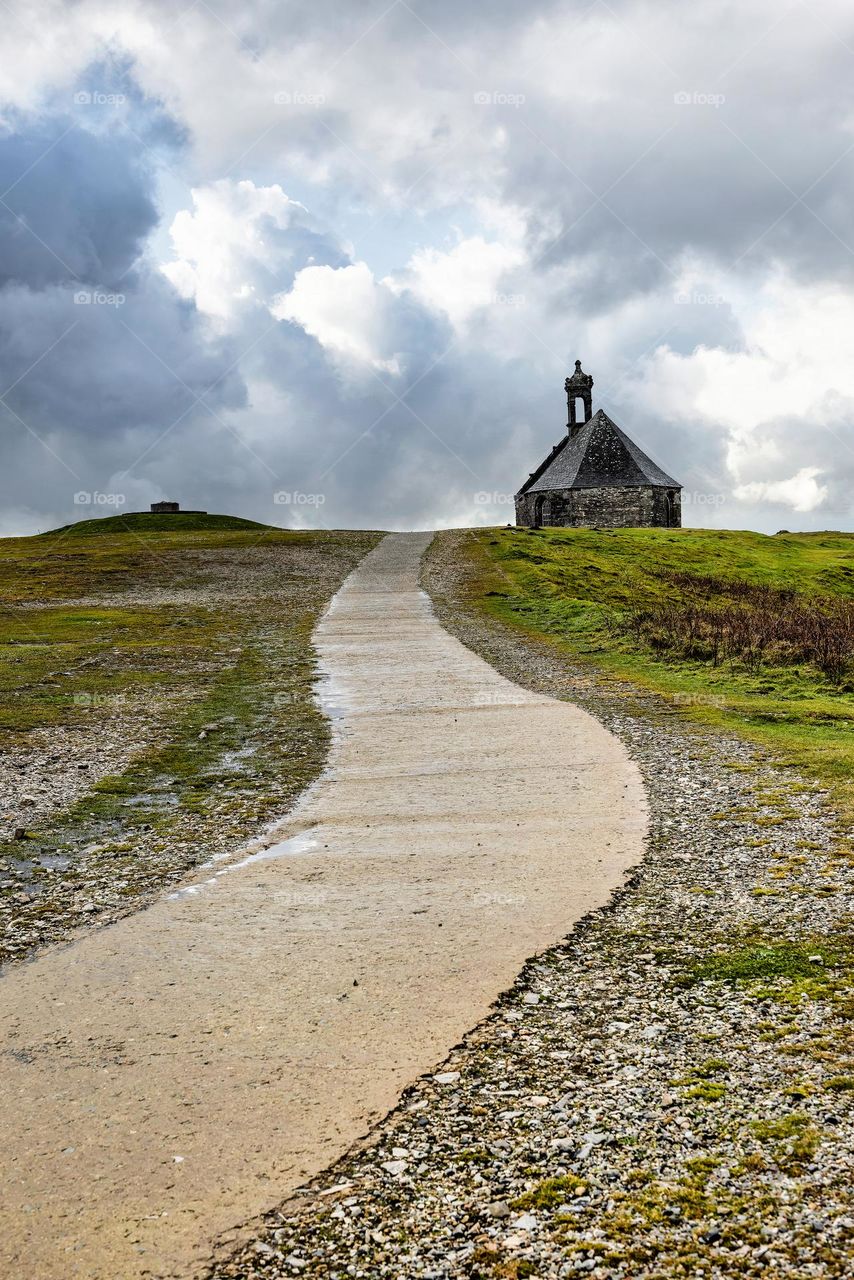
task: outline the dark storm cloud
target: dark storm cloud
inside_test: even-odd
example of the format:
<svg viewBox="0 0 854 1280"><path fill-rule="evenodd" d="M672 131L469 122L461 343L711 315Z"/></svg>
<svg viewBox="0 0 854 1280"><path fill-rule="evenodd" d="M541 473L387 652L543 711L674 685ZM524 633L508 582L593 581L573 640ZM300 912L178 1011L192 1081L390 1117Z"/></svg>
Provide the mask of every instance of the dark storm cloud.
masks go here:
<svg viewBox="0 0 854 1280"><path fill-rule="evenodd" d="M63 119L16 122L19 131L0 140L0 167L5 187L14 184L4 198L16 216L0 205L0 395L0 418L6 463L0 483L9 507L29 498L41 510L66 511L72 488L104 486L111 473L132 466L162 432L244 403L245 393L231 343L209 340L193 307L179 299L166 281L139 256L157 217L143 145L121 131L108 136L90 133ZM38 474L38 484L28 491L21 478Z"/></svg>
<svg viewBox="0 0 854 1280"><path fill-rule="evenodd" d="M753 136L741 114L724 104L718 115L684 115L698 109L673 107L670 124L658 113L646 131L599 128L573 151L554 136L554 121L548 117L536 120L537 133L561 158L531 142L529 137L513 135L513 191L522 191L548 228L530 238L531 255L540 270L572 262L580 267L583 303L603 310L635 292L647 293L677 278L683 254L699 254L738 277L784 260L797 278L810 279L827 272L854 275L853 238L843 214L854 198L854 177L849 163L825 175L850 143L828 103L827 127L820 132L816 146L780 159L781 181L727 129L730 118L740 132ZM655 142L657 154L630 168L646 147ZM560 160L564 155L579 177L569 174ZM806 204L798 199L807 190Z"/></svg>
<svg viewBox="0 0 854 1280"><path fill-rule="evenodd" d="M143 269L135 276L126 293L113 295L85 290L55 287L38 292L10 287L0 292L0 367L7 404L28 422L61 427L64 433L81 432L92 440L93 448L102 448L104 434L115 435L140 427L161 430L191 410L198 396L207 395L213 405L243 403L240 377L228 369L230 347L204 340L194 308L178 299L163 279Z"/></svg>
<svg viewBox="0 0 854 1280"><path fill-rule="evenodd" d="M256 180L285 168L292 157L329 167L326 185L335 189L344 224L351 201L384 212L388 202L420 212L463 205L484 194L524 211L532 272L555 279L551 306L577 318L579 330L630 300L677 292L683 263L694 256L727 273L732 286L761 279L781 263L797 282L854 276L854 237L848 225L854 193L850 122L854 114L854 82L850 75L851 22L841 9L818 25L805 5L781 13L768 4L731 7L707 0L689 7L671 0L652 6L630 0L602 5L574 2L461 6L457 4L341 6L326 0L312 4L241 6L238 33L259 54L257 81L291 44L309 51L295 60L303 90L322 90L326 101L310 109L283 108L277 117L253 114L247 97L236 97L221 149L229 161L247 147ZM690 341L732 346L720 313L682 311L674 328L675 349L685 350Z"/></svg>
<svg viewBox="0 0 854 1280"><path fill-rule="evenodd" d="M55 283L74 281L115 289L139 253L158 217L150 192L151 181L124 135L98 136L81 130L68 116L29 125L19 120L16 131L0 138L0 285L14 281L36 289Z"/></svg>
<svg viewBox="0 0 854 1280"><path fill-rule="evenodd" d="M828 495L821 505L822 509L838 518L850 509L851 494L854 489L854 437L851 426L854 415L854 403L836 405L836 410L822 415L820 420L790 416L774 418L762 423L755 432L755 442L761 456L752 467L746 468L743 479L747 482L775 482L784 481L795 474L822 463L820 481Z"/></svg>

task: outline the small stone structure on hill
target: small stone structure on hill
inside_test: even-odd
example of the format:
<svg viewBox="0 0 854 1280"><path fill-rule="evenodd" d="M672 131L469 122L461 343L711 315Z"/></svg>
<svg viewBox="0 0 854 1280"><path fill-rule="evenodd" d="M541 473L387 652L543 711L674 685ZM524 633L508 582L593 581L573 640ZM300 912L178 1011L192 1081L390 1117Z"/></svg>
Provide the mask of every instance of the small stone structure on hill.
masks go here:
<svg viewBox="0 0 854 1280"><path fill-rule="evenodd" d="M565 382L568 406L567 434L532 474L515 496L516 524L533 528L544 526L659 527L681 527L681 485L653 462L602 409L592 414L592 376L583 372L580 360L575 361L575 372Z"/></svg>
<svg viewBox="0 0 854 1280"><path fill-rule="evenodd" d="M166 501L159 501L150 504L150 513L157 514L207 515L207 511L195 510L186 510L182 512L178 502Z"/></svg>

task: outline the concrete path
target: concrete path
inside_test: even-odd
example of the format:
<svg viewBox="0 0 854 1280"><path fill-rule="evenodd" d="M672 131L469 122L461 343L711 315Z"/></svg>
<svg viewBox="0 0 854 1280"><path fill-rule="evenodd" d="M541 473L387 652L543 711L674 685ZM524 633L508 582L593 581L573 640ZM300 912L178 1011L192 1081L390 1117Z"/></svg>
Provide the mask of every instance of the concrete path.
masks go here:
<svg viewBox="0 0 854 1280"><path fill-rule="evenodd" d="M512 685L440 628L417 584L417 566L430 534L388 536L348 579L316 632L327 680L325 698L337 728L329 768L264 851L199 871L183 888L147 909L8 973L0 982L0 1095L4 1181L0 1198L0 1275L40 1280L191 1277L199 1272L214 1237L273 1205L342 1152L395 1102L402 1086L437 1063L513 981L526 957L560 939L580 916L605 900L640 854L647 819L643 784L620 743L586 713Z"/></svg>

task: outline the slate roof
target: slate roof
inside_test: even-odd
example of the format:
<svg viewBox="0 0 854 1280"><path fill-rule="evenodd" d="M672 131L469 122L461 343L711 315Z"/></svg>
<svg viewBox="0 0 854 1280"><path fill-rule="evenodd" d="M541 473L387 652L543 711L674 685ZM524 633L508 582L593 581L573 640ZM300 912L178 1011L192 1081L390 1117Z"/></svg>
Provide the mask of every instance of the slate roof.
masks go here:
<svg viewBox="0 0 854 1280"><path fill-rule="evenodd" d="M658 486L677 489L682 487L650 459L603 410L598 410L574 437L566 436L521 488L521 493L569 489L651 486Z"/></svg>

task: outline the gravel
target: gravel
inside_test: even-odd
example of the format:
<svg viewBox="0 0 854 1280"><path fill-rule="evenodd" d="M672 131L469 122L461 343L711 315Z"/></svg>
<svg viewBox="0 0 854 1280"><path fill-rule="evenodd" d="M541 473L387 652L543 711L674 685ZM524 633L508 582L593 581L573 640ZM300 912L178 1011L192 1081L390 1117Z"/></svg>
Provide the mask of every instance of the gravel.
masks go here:
<svg viewBox="0 0 854 1280"><path fill-rule="evenodd" d="M512 680L582 705L622 738L645 776L652 814L647 856L625 888L579 924L561 945L531 960L485 1022L403 1095L400 1104L355 1150L281 1206L221 1244L210 1277L431 1278L556 1277L842 1277L852 1274L854 1112L852 1105L850 942L854 879L849 853L822 791L740 741L699 727L661 700L575 667L547 645L523 639L464 606L464 572L451 534L428 557L424 578L443 623ZM721 966L758 955L795 957L797 971L733 982Z"/></svg>
<svg viewBox="0 0 854 1280"><path fill-rule="evenodd" d="M283 719L293 718L289 698L311 703L311 651L307 643L311 623L350 570L378 539L374 533L340 533L314 545L295 545L287 541L250 546L216 546L165 552L159 559L162 580L83 599L27 603L20 608L70 607L162 608L165 630L180 623L183 608L210 610L210 643L196 655L163 659L180 682L166 698L153 690L107 696L91 693L96 668L102 681L128 660L114 648L62 675L69 678L77 711L74 723L34 729L0 757L0 963L20 960L85 928L103 925L137 909L211 855L234 853L290 808L297 793L322 766L326 748L326 730L319 716L303 717L282 759ZM209 768L220 781L205 792L204 806L185 807L173 778L158 778L156 792L124 798L125 818L105 823L93 815L70 822L66 816L74 804L86 814L85 798L102 778L120 775L150 749L175 738L187 709L208 693L212 677L234 665L245 641L255 641L262 635L272 681L287 669L304 673L284 701L239 730L240 746L233 748L234 717L203 725L197 737L215 745ZM236 634L220 634L217 620L226 606L240 623Z"/></svg>
<svg viewBox="0 0 854 1280"><path fill-rule="evenodd" d="M154 699L148 691L144 696L123 696L120 702L92 706L92 714L74 727L63 725L31 731L24 746L16 746L14 750L0 750L0 839L8 839L13 829L25 823L25 829L39 825L86 794L97 781L109 775L123 772L133 757L152 743L176 710L175 700Z"/></svg>

